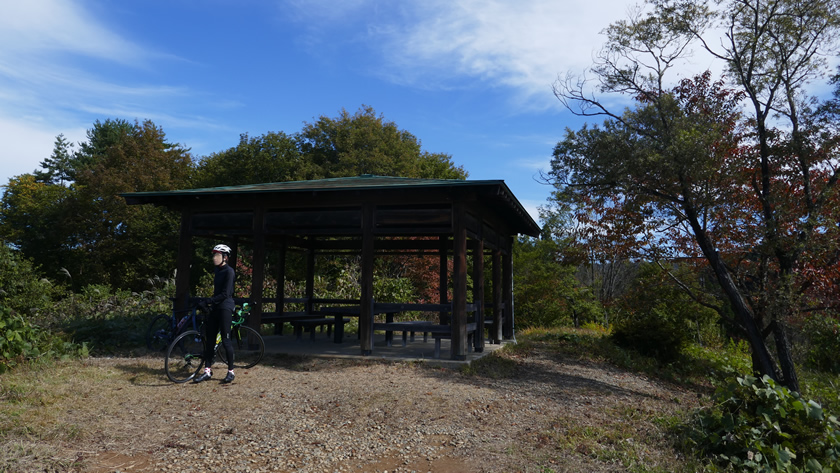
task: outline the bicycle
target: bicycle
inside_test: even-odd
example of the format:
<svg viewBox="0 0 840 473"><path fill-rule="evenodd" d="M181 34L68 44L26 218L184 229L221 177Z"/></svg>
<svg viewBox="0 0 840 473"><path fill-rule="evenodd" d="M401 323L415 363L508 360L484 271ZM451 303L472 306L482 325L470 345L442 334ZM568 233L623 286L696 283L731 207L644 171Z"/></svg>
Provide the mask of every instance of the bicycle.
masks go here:
<svg viewBox="0 0 840 473"><path fill-rule="evenodd" d="M197 330L200 326L203 313L199 313L200 309L197 304L189 308L182 310L177 310L173 309L172 315L160 314L153 318L147 330L146 339L147 349L152 352L164 352L178 334L187 329L191 325L193 330ZM182 317L177 316L180 314L187 314Z"/></svg>
<svg viewBox="0 0 840 473"><path fill-rule="evenodd" d="M194 378L204 367L204 333L203 326L196 330L189 330L177 336L168 347L165 360L165 372L170 380L177 383L184 383ZM234 368L248 369L254 366L260 362L264 355L265 349L265 343L259 332L245 324L250 308L246 302L240 309L234 312L235 316L232 322L231 336L234 346ZM226 353L221 349L221 335L217 334L215 346L215 354L223 363L227 364Z"/></svg>

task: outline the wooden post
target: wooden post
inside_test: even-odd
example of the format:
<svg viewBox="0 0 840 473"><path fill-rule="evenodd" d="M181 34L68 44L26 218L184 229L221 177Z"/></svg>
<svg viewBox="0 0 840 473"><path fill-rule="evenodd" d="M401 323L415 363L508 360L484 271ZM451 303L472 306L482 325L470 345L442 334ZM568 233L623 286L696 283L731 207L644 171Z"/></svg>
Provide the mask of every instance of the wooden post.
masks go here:
<svg viewBox="0 0 840 473"><path fill-rule="evenodd" d="M500 343L503 337L502 331L503 309L504 300L503 295L502 266L502 252L498 249L493 250L492 273L492 279L493 301L494 305L493 314L493 320L489 335L489 339L496 344Z"/></svg>
<svg viewBox="0 0 840 473"><path fill-rule="evenodd" d="M260 331L263 306L263 292L265 272L265 259L266 255L265 244L264 219L265 211L263 207L256 207L254 217L254 234L253 249L251 297L252 307L249 320L249 325L259 332Z"/></svg>
<svg viewBox="0 0 840 473"><path fill-rule="evenodd" d="M308 237L307 259L305 295L306 299L304 311L307 313L312 313L313 307L312 299L314 298L314 284L315 262L315 250L314 245L315 241L315 237Z"/></svg>
<svg viewBox="0 0 840 473"><path fill-rule="evenodd" d="M513 288L512 259L512 240L511 238L507 251L503 256L503 264L502 287L504 303L504 315L502 332L505 339L512 339L514 336Z"/></svg>
<svg viewBox="0 0 840 473"><path fill-rule="evenodd" d="M451 359L456 360L466 360L467 353L466 310L467 275L466 261L467 245L465 210L462 204L457 203L453 205L453 267L453 308L451 322Z"/></svg>
<svg viewBox="0 0 840 473"><path fill-rule="evenodd" d="M278 263L278 268L276 272L277 289L276 294L277 301L276 306L276 316L281 317L285 309L284 305L285 293L285 278L286 268L287 246L287 240L284 235L280 240L281 243L279 252ZM280 321L275 323L275 328L274 333L277 334L282 335L284 322Z"/></svg>
<svg viewBox="0 0 840 473"><path fill-rule="evenodd" d="M448 244L448 236L440 236L439 259L439 296L440 304L444 304L448 303L448 252L447 248ZM449 311L441 311L439 317L439 323L443 325L448 324L450 315Z"/></svg>
<svg viewBox="0 0 840 473"><path fill-rule="evenodd" d="M236 270L236 264L238 260L239 252L239 237L234 237L230 243L231 253L228 260L229 265Z"/></svg>
<svg viewBox="0 0 840 473"><path fill-rule="evenodd" d="M474 350L479 353L484 351L484 300L485 292L484 261L484 241L480 238L475 241L473 256L473 302L475 306L475 313L476 331L474 335Z"/></svg>
<svg viewBox="0 0 840 473"><path fill-rule="evenodd" d="M179 243L176 265L175 284L175 295L174 308L177 310L186 310L188 307L188 299L190 295L190 266L193 249L192 245L191 226L192 213L188 210L183 210L181 216Z"/></svg>
<svg viewBox="0 0 840 473"><path fill-rule="evenodd" d="M361 350L361 355L370 355L373 351L373 332L374 304L373 295L374 251L374 204L366 203L362 205L362 216L361 220L362 230L361 275L361 289L360 310L359 331Z"/></svg>

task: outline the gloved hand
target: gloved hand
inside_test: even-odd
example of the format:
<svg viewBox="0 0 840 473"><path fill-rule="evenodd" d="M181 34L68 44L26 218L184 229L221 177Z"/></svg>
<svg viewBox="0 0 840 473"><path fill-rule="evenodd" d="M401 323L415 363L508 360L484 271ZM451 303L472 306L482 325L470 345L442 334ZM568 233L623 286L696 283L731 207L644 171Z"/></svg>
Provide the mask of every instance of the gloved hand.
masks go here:
<svg viewBox="0 0 840 473"><path fill-rule="evenodd" d="M198 301L197 306L200 311L205 313L209 313L210 311L208 304L208 302L206 299L202 299Z"/></svg>

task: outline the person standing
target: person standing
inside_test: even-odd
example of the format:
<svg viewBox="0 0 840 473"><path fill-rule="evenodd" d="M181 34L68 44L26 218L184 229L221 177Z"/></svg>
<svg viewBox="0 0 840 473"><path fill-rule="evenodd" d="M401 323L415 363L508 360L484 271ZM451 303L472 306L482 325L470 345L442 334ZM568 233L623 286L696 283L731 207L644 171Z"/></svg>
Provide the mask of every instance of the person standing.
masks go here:
<svg viewBox="0 0 840 473"><path fill-rule="evenodd" d="M233 312L235 308L233 297L235 274L234 270L228 263L231 251L227 245L219 244L212 249L212 259L215 266L214 285L214 292L210 302L212 306L210 313L205 323L205 368L203 373L193 381L199 383L211 379L212 375L211 367L214 361L216 336L221 332L222 345L228 362L228 371L221 383L231 383L234 379L234 355L233 344L230 338Z"/></svg>

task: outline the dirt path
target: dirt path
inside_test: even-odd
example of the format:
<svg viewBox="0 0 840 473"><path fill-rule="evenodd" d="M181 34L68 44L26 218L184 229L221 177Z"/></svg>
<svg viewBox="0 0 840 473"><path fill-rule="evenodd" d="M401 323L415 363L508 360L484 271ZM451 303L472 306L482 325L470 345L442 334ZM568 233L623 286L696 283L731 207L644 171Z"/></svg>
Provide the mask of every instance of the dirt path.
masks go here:
<svg viewBox="0 0 840 473"><path fill-rule="evenodd" d="M683 466L672 452L661 419L693 405L696 396L611 367L536 351L524 356L503 355L513 374L500 379L417 364L326 360L299 358L274 358L250 370L240 370L233 385L220 385L217 378L207 383L176 385L167 381L160 360L153 358L91 359L84 363L66 362L27 378L15 372L0 379L3 396L0 405L2 436L0 471L74 471L91 473L164 471L179 472L436 472L445 473L498 472L625 471L641 464L648 470L677 471Z"/></svg>

